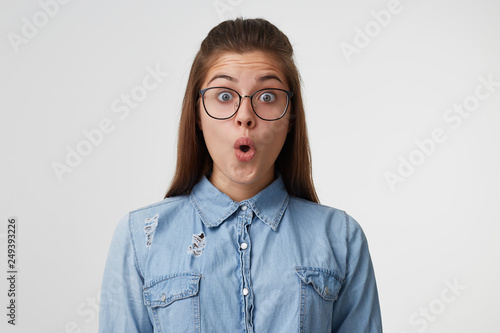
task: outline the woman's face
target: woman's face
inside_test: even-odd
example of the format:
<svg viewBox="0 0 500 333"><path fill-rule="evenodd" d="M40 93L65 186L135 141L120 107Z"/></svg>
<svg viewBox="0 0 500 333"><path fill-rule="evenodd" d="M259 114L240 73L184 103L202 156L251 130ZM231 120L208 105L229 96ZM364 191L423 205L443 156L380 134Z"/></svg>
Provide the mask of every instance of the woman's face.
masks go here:
<svg viewBox="0 0 500 333"><path fill-rule="evenodd" d="M290 128L289 116L292 108L290 104L286 113L280 120L268 121L261 119L254 113L249 98L243 98L236 114L230 118L225 120L213 119L206 113L202 102L198 103L198 110L200 118L199 126L203 133L208 150L213 160L213 172L210 180L218 189L227 194L234 200L241 201L254 195L271 183L274 179L274 167L275 161L281 150ZM225 53L217 59L208 72L201 88L218 87L224 87L233 89L241 95L251 95L258 90L269 88L276 88L289 90L284 75L275 60L262 52L252 52L243 54L233 53ZM217 98L226 99L230 97L217 89ZM269 99L269 96L261 96L260 99ZM237 95L234 103L238 102Z"/></svg>

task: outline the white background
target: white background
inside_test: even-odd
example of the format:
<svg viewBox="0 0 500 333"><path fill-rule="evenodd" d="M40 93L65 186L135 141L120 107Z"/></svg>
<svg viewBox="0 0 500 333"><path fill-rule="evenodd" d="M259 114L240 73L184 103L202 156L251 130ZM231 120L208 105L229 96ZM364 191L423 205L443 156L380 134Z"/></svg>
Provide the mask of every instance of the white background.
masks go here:
<svg viewBox="0 0 500 333"><path fill-rule="evenodd" d="M57 13L47 17L38 1L0 1L0 109L0 248L2 272L7 270L6 238L8 217L18 217L18 274L17 326L6 324L7 282L3 277L0 282L1 332L97 332L98 322L96 305L111 235L120 217L129 211L163 199L175 167L176 139L181 103L192 59L208 31L222 20L238 16L267 18L291 39L303 80L307 120L312 150L315 183L322 203L348 211L362 226L368 238L378 284L385 333L438 332L499 332L500 258L499 194L500 182L500 59L500 2L491 0L465 1L402 0L385 28L378 24L373 15L388 8L389 1L266 1L234 0L208 1L74 1L58 5ZM106 117L114 127L73 169L58 178L52 164L65 163L69 148L74 149L86 139L82 131L95 129ZM140 86L149 66L170 74L126 116L112 111L112 102ZM479 92L490 95L464 118L450 122L443 118L454 104L473 103L479 76L497 83L490 93L483 86ZM391 188L385 174L397 174L401 158L419 163ZM428 140L437 127L446 138L425 155L415 142ZM364 46L349 57L342 52L341 45L357 45ZM40 25L29 38L23 37L28 22ZM372 34L365 46L360 44L359 30ZM460 284L461 290L450 290L448 284ZM15 35L24 41L17 45L12 41Z"/></svg>

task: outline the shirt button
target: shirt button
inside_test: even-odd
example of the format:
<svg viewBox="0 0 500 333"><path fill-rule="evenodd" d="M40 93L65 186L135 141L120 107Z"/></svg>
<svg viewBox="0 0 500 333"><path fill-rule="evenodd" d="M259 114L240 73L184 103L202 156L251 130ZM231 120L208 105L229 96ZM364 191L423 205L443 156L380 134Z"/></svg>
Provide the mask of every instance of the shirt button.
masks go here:
<svg viewBox="0 0 500 333"><path fill-rule="evenodd" d="M243 292L242 290L244 296L247 296L249 294L249 290L247 288L243 288Z"/></svg>
<svg viewBox="0 0 500 333"><path fill-rule="evenodd" d="M161 296L161 301L164 302L166 301L166 296L167 295L163 294Z"/></svg>
<svg viewBox="0 0 500 333"><path fill-rule="evenodd" d="M240 246L240 248L244 250L248 248L248 247L247 243L242 243Z"/></svg>
<svg viewBox="0 0 500 333"><path fill-rule="evenodd" d="M241 208L241 210L246 211L248 207L245 205L244 204Z"/></svg>

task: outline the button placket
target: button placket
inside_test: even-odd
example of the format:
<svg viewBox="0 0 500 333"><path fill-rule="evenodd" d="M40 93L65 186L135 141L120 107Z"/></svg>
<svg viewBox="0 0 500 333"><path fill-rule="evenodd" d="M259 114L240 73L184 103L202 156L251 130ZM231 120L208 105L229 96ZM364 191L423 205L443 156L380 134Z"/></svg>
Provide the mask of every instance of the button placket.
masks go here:
<svg viewBox="0 0 500 333"><path fill-rule="evenodd" d="M247 209L251 207L243 203L241 207L241 215L242 227L240 237L240 255L243 280L242 288L241 292L243 296L245 325L248 332L253 332L252 314L251 314L253 306L253 295L251 291L250 262L250 257L251 245L249 232L253 217L253 213L252 209Z"/></svg>

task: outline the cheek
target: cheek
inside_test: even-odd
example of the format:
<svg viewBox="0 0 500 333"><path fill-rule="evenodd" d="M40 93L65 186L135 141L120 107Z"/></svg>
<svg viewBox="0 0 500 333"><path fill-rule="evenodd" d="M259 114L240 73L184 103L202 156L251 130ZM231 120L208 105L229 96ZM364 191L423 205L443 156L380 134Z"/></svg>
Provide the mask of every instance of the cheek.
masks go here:
<svg viewBox="0 0 500 333"><path fill-rule="evenodd" d="M282 121L278 121L270 123L270 125L264 129L262 135L261 139L261 143L266 145L273 146L273 148L278 149L278 147L274 147L275 145L278 146L280 151L285 139L288 132L288 128L289 124L288 121Z"/></svg>
<svg viewBox="0 0 500 333"><path fill-rule="evenodd" d="M203 136L208 150L212 158L223 150L223 147L227 145L224 140L224 135L225 131L215 124L210 119L202 118L201 122L200 120Z"/></svg>
<svg viewBox="0 0 500 333"><path fill-rule="evenodd" d="M208 146L213 145L213 143L218 141L217 131L213 128L209 122L203 121L201 122L202 126L202 130L205 141Z"/></svg>

